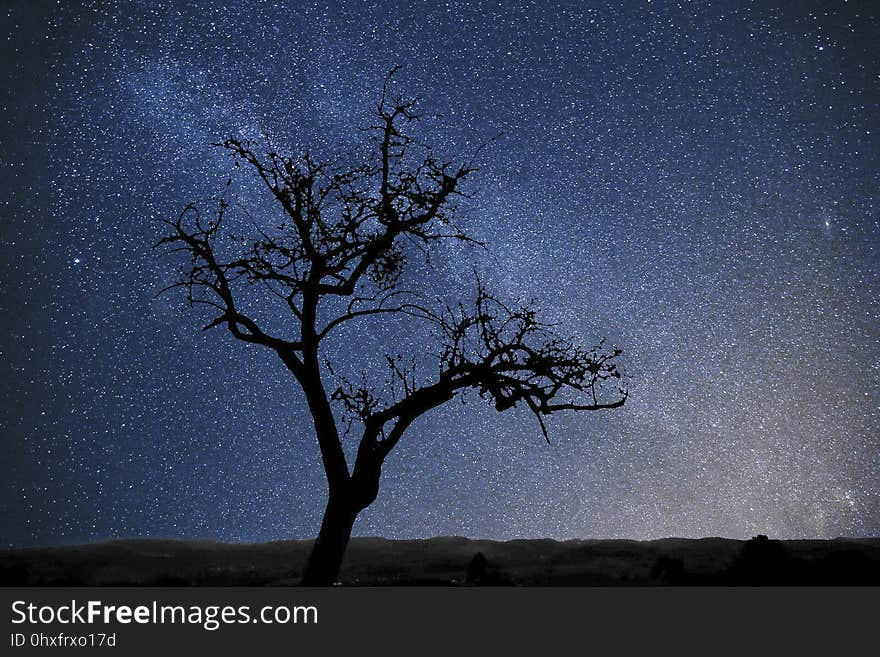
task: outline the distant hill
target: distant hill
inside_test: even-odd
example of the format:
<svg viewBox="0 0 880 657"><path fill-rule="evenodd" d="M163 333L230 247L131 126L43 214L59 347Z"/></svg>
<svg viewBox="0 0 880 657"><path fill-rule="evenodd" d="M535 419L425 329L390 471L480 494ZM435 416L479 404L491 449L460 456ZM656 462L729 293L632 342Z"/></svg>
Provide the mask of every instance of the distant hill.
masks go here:
<svg viewBox="0 0 880 657"><path fill-rule="evenodd" d="M418 540L389 540L381 538L353 538L339 579L342 585L524 585L605 585L880 585L880 539L851 539L775 541L762 536L746 541L719 538L687 539L672 538L649 541L613 540L515 540L506 542L447 537ZM246 544L148 539L134 539L68 547L28 548L0 551L0 584L7 586L222 585L296 585L312 542L307 540Z"/></svg>

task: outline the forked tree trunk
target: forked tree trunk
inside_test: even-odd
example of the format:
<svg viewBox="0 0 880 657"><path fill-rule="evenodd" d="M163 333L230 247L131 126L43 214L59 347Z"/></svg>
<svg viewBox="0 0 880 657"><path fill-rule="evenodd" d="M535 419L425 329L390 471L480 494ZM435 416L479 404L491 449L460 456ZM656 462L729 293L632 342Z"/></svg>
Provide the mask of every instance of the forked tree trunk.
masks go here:
<svg viewBox="0 0 880 657"><path fill-rule="evenodd" d="M301 582L302 586L331 586L336 582L350 537L352 528L358 513L354 504L348 499L331 496L326 508L319 533L314 543L306 564Z"/></svg>
<svg viewBox="0 0 880 657"><path fill-rule="evenodd" d="M359 512L368 506L377 498L382 459L374 456L372 451L365 447L373 447L375 443L375 433L366 434L371 440L361 443L354 470L350 475L340 442L334 418L313 357L310 361L314 368L311 378L302 383L313 418L327 478L329 495L320 530L308 557L301 582L302 586L332 586L337 580L354 522Z"/></svg>

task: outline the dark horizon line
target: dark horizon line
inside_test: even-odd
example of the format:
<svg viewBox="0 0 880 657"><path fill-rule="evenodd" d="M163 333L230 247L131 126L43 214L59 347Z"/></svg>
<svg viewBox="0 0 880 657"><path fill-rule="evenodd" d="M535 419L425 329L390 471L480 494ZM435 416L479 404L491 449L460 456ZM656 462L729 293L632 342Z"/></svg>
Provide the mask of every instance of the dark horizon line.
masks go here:
<svg viewBox="0 0 880 657"><path fill-rule="evenodd" d="M591 542L612 542L653 543L667 541L699 541L716 540L740 542L747 542L759 536L766 536L769 540L791 542L816 541L828 542L839 541L867 541L880 540L880 535L870 536L800 537L796 538L771 536L759 533L745 538L713 535L697 537L669 536L647 539L616 537L593 538L575 537L561 539L548 537L531 537L504 539L492 538L477 538L460 535L437 535L429 537L409 538L391 538L378 535L356 535L351 537L351 541L364 540L380 540L388 542L424 542L453 539L474 542L505 544L519 542L544 542L548 541L556 543ZM149 536L123 536L79 542L9 546L0 548L0 552L30 550L92 547L130 542L168 542L172 543L202 545L209 544L234 547L259 546L281 543L312 543L315 538L283 538L260 541L237 541L208 538L176 538Z"/></svg>

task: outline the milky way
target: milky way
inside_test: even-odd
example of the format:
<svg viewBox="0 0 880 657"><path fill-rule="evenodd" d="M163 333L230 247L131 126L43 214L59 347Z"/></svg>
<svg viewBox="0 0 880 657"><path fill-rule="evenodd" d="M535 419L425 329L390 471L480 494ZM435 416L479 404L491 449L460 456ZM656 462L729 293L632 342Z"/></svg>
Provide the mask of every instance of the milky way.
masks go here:
<svg viewBox="0 0 880 657"><path fill-rule="evenodd" d="M201 332L205 318L172 296L154 297L173 277L173 263L149 247L159 236L158 218L172 216L188 201L218 194L232 167L210 143L229 135L269 136L293 154L304 149L343 158L363 147L363 127L388 69L402 63L395 90L421 98L420 136L448 156L464 154L500 134L482 153L464 223L490 249L439 254L434 276L416 266L408 275L419 285L470 285L475 267L507 298L532 298L559 330L590 344L603 337L622 348L632 395L621 410L550 417L551 446L525 411L498 413L477 398L450 404L419 420L386 464L379 500L358 519L355 534L395 537L593 537L730 536L821 537L880 534L880 222L878 218L880 23L872 3L756 3L344 2L21 3L3 8L2 257L0 423L3 445L2 544L32 545L144 536L254 541L315 535L324 503L325 483L302 399L282 364L220 331ZM349 365L364 351L386 351L394 336L367 324L327 355ZM259 203L252 179L236 177L239 203Z"/></svg>

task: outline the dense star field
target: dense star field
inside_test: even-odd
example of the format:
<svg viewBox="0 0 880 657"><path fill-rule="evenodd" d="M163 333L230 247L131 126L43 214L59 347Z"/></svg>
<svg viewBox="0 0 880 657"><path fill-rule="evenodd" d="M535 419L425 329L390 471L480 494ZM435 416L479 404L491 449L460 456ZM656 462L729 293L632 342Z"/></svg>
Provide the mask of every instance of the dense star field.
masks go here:
<svg viewBox="0 0 880 657"><path fill-rule="evenodd" d="M474 395L420 418L388 460L378 501L355 524L354 534L392 537L747 537L759 532L781 538L880 534L880 221L878 217L880 24L874 3L462 2L20 2L4 3L0 275L2 483L0 534L4 546L68 543L134 536L255 541L315 535L324 506L325 482L307 411L293 379L273 355L236 341L224 329L199 330L211 317L187 308L180 295L155 296L174 277L175 261L150 248L161 233L158 218L174 216L188 201L216 195L232 173L236 207L263 208L259 187L209 143L230 136L268 136L286 152L356 159L385 74L399 63L394 92L421 97L418 136L449 157L468 154L502 132L481 154L461 222L489 249L441 249L429 270L414 260L407 287L471 294L475 269L506 299L534 298L548 320L589 346L603 337L621 347L631 395L621 410L551 416L549 447L526 411L497 412ZM367 321L327 353L332 362L354 368L363 354L425 349L413 335ZM279 314L272 325L283 333L290 319Z"/></svg>

